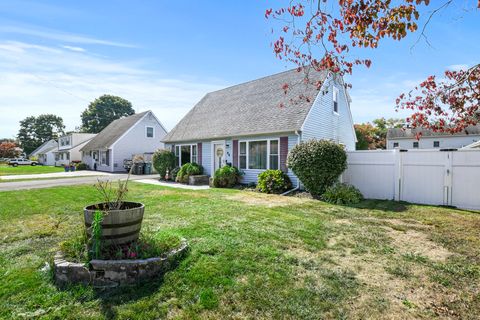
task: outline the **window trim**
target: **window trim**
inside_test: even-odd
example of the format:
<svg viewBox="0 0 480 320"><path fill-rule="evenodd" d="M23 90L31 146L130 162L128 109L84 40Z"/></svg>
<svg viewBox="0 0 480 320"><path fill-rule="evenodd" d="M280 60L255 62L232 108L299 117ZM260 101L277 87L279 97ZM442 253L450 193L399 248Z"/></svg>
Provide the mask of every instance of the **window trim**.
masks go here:
<svg viewBox="0 0 480 320"><path fill-rule="evenodd" d="M149 139L154 139L155 137L155 127L153 126L145 126L145 137ZM152 128L153 133L152 137L148 137L148 128Z"/></svg>
<svg viewBox="0 0 480 320"><path fill-rule="evenodd" d="M239 169L248 171L269 170L270 170L270 158L271 152L270 154L271 141L277 141L278 148L277 159L277 168L280 168L280 139L278 138L274 138L270 139L259 139L239 140L238 143L238 161ZM266 141L267 143L267 168L265 169L253 169L249 168L249 157L250 159L249 150L249 146L250 142L263 142ZM246 168L240 168L240 143L242 143L245 142L246 144Z"/></svg>
<svg viewBox="0 0 480 320"><path fill-rule="evenodd" d="M107 151L100 151L99 158L101 166L102 165L107 165ZM103 154L105 154L105 162L102 160L104 160L103 158Z"/></svg>

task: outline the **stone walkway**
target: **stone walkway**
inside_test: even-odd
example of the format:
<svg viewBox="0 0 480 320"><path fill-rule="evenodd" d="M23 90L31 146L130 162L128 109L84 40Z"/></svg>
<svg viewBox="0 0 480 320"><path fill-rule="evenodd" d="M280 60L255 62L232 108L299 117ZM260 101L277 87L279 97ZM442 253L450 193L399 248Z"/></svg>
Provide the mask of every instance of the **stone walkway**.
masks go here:
<svg viewBox="0 0 480 320"><path fill-rule="evenodd" d="M176 188L183 189L198 190L202 190L209 189L209 186L205 185L198 186L190 185L186 185L178 183L173 182L169 182L159 181L158 178L156 179L142 179L136 180L136 182L154 185L158 185L160 186Z"/></svg>

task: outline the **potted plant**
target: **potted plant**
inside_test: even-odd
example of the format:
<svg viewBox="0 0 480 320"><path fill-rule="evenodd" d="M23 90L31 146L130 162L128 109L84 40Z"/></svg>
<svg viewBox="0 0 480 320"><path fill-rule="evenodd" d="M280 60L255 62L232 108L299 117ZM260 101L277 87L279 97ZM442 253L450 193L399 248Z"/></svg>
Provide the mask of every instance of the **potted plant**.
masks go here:
<svg viewBox="0 0 480 320"><path fill-rule="evenodd" d="M136 202L125 201L128 191L128 183L133 167L132 167L125 181L118 181L118 186L114 187L110 181L98 181L95 187L100 194L103 201L99 203L86 206L84 209L84 218L87 234L92 241L92 250L97 252L102 245L118 245L128 243L137 240L139 236L144 212L144 204Z"/></svg>
<svg viewBox="0 0 480 320"><path fill-rule="evenodd" d="M76 168L74 163L72 163L68 166L70 166L70 171L73 172L74 172Z"/></svg>
<svg viewBox="0 0 480 320"><path fill-rule="evenodd" d="M64 166L64 170L65 172L69 172L70 170L70 166L68 165L62 165Z"/></svg>

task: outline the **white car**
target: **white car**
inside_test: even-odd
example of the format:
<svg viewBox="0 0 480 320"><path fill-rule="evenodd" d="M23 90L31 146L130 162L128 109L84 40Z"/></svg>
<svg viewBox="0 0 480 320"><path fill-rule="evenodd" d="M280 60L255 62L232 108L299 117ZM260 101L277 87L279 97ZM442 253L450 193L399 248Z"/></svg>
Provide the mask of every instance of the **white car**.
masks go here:
<svg viewBox="0 0 480 320"><path fill-rule="evenodd" d="M29 165L34 166L38 165L38 162L23 158L15 158L9 160L8 165L15 167L19 166L20 165Z"/></svg>

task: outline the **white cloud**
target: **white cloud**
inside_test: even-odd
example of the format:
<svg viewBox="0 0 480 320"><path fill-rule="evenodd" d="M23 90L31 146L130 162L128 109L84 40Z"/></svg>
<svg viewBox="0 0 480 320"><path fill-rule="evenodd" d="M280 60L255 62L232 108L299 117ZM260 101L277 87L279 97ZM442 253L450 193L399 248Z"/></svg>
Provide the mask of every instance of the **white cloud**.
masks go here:
<svg viewBox="0 0 480 320"><path fill-rule="evenodd" d="M122 47L132 48L136 47L135 45L118 42L107 40L94 38L82 35L75 34L62 32L55 30L36 27L12 26L0 26L0 33L9 34L18 34L32 36L40 38L48 39L71 43L82 44L103 45L107 46Z"/></svg>
<svg viewBox="0 0 480 320"><path fill-rule="evenodd" d="M64 45L63 44L62 48L76 52L86 52L86 49L80 47Z"/></svg>
<svg viewBox="0 0 480 320"><path fill-rule="evenodd" d="M205 93L224 87L225 83L207 83L199 79L172 77L153 72L140 61L113 61L84 52L45 46L34 45L22 42L0 41L0 137L11 137L18 132L18 122L29 115L38 115L44 113L53 113L63 118L68 131L80 125L80 113L87 107L88 103L103 94L118 95L131 101L137 112L151 109L168 129L172 128Z"/></svg>
<svg viewBox="0 0 480 320"><path fill-rule="evenodd" d="M453 64L455 65L451 65L447 67L448 70L455 71L465 70L469 68L470 67L466 64Z"/></svg>

